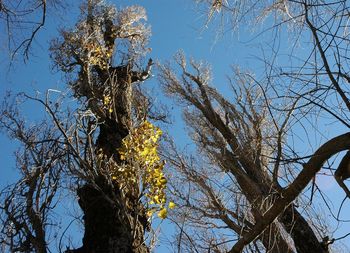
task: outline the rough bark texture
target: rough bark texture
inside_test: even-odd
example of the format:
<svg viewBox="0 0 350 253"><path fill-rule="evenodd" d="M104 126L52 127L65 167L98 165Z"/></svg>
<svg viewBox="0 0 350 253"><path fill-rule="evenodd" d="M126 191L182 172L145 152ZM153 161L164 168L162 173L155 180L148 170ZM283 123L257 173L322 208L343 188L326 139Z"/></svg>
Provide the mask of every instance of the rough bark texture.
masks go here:
<svg viewBox="0 0 350 253"><path fill-rule="evenodd" d="M139 196L123 196L115 182L112 186L102 175L94 180L94 184L88 183L78 190L79 204L84 214L83 218L85 227L85 232L83 240L83 247L69 252L116 253L144 253L149 251L144 242L143 236L147 225L147 221L142 223L140 221L145 220L141 205L136 201ZM99 135L96 142L96 150L102 150L103 154L109 159L113 159L118 163L120 163L117 153L117 148L121 147L123 138L127 137L130 126L131 118L130 108L131 102L131 82L126 82L123 78L118 80L123 83L115 86L120 87L115 98L116 102L115 111L110 117L101 122L99 129ZM118 73L113 74L118 75Z"/></svg>
<svg viewBox="0 0 350 253"><path fill-rule="evenodd" d="M122 208L113 202L119 194L116 189L111 189L106 182L102 180L96 184L101 188L101 192L94 187L88 184L79 189L78 193L79 197L79 204L83 210L84 216L83 218L85 226L85 232L83 240L83 247L76 252L133 252L132 248L131 227L127 219L126 215L121 212Z"/></svg>
<svg viewBox="0 0 350 253"><path fill-rule="evenodd" d="M120 27L115 24L115 19L106 6L99 10L94 1L88 1L87 14L87 23L92 39L88 47L98 45L103 41L105 52L101 54L101 49L97 46L97 49L91 49L90 62L86 61L84 57L79 61L81 66L79 73L78 84L73 86L77 97L85 97L88 107L96 116L98 127L98 135L95 141L94 149L97 156L101 155L103 162L92 172L95 176L78 189L79 204L82 210L85 229L82 248L67 252L116 253L145 253L149 251L144 241L144 234L149 225L145 213L144 206L140 203L138 189L130 189L126 195L116 180L111 180L106 166L112 164L115 168L125 162L120 159L118 150L122 145L122 140L128 135L132 125L132 83L148 79L152 61L150 60L146 69L137 71L133 67L133 59L129 59L126 65L120 65L114 66L111 58L116 47L115 41L123 32L118 33ZM95 21L103 19L103 25L96 25ZM142 42L142 30L138 35ZM97 35L95 43L93 37ZM108 102L104 101L108 97ZM99 14L98 10L103 12ZM96 17L93 15L101 15Z"/></svg>

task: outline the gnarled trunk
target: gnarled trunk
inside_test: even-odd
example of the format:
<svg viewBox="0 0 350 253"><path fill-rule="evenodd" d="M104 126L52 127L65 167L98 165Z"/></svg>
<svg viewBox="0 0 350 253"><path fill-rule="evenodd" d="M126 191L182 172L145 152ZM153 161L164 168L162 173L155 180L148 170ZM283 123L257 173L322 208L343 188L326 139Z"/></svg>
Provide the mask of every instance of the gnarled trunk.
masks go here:
<svg viewBox="0 0 350 253"><path fill-rule="evenodd" d="M77 253L81 252L98 253L147 253L149 250L144 241L144 233L148 226L148 222L142 205L139 201L138 191L134 190L126 196L120 189L117 181L109 182L100 170L101 174L91 182L88 182L78 190L79 204L84 214L83 218L84 222L85 230L82 247L72 251L67 251L67 253ZM119 157L118 150L122 145L122 140L129 134L129 130L131 126L131 82L121 78L112 79L119 82L114 84L117 88L114 99L115 100L114 111L107 116L99 125L99 135L96 141L96 152L102 152L105 159L112 159L118 166L122 163ZM119 73L113 73L117 78Z"/></svg>

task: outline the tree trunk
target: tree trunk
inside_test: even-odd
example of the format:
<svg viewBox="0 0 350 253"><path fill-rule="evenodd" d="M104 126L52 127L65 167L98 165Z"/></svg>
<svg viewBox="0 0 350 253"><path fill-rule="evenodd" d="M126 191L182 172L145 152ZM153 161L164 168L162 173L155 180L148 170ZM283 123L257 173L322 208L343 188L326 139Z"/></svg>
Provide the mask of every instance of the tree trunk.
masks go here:
<svg viewBox="0 0 350 253"><path fill-rule="evenodd" d="M102 174L94 180L94 184L87 183L78 190L79 204L84 214L83 218L84 222L85 230L82 247L72 251L66 251L73 253L87 252L92 253L145 253L149 252L143 238L144 232L147 227L147 220L142 212L141 204L138 204L137 201L132 201L132 196L124 197L116 183L110 184ZM107 152L113 149L116 150L116 146L120 147L120 143L122 139L117 129L113 131L104 125L100 129L100 134L98 140L97 149L101 148ZM114 133L113 138L107 133ZM132 209L129 209L130 202Z"/></svg>
<svg viewBox="0 0 350 253"><path fill-rule="evenodd" d="M97 183L101 190L97 190L95 186L87 184L78 190L79 202L84 214L83 218L85 227L85 232L83 240L83 245L81 248L71 251L67 251L67 253L80 253L84 252L95 253L148 253L149 251L144 242L143 238L144 226L137 220L128 213L122 203L123 199L117 189L111 187L101 178ZM139 233L134 233L132 228L139 229ZM115 200L119 198L119 203ZM137 222L136 226L132 223Z"/></svg>
<svg viewBox="0 0 350 253"><path fill-rule="evenodd" d="M269 228L265 230L260 239L264 246L266 250L266 252L273 253L292 253L292 249L291 245L289 245L285 238L282 237L282 232L281 234L280 230L275 223L272 223Z"/></svg>
<svg viewBox="0 0 350 253"><path fill-rule="evenodd" d="M298 211L292 203L284 212L280 217L279 220L282 222L286 229L293 239L296 248L298 253L325 253L329 252L326 245L321 242L319 242L314 232L310 226L304 218Z"/></svg>
<svg viewBox="0 0 350 253"><path fill-rule="evenodd" d="M78 190L79 204L84 214L83 218L85 229L82 248L67 252L78 253L82 252L97 253L148 253L149 250L144 241L144 232L148 227L148 223L143 206L139 201L138 190L136 189L126 196L121 191L116 181L110 182L106 178L101 171L101 175L94 179L92 183L88 182ZM131 82L127 82L127 78L122 78L122 76L128 76L128 73L119 73L115 70L113 74L119 77L116 85L116 91L114 109L99 125L99 135L96 141L96 153L101 151L106 160L112 159L117 164L122 164L117 150L122 146L122 140L129 134L129 130L131 126Z"/></svg>
<svg viewBox="0 0 350 253"><path fill-rule="evenodd" d="M101 180L98 184L101 190L97 190L94 186L87 184L78 190L79 204L84 214L83 218L85 227L85 232L83 240L83 246L75 252L89 252L100 253L104 252L108 253L117 252L122 252L129 253L133 252L132 247L132 236L130 223L129 223L125 213L121 210L121 206L114 202L114 201L119 195L117 191L111 188Z"/></svg>
<svg viewBox="0 0 350 253"><path fill-rule="evenodd" d="M326 245L325 247L321 241L320 243L314 232L308 223L302 215L298 211L292 203L280 216L278 220L281 222L286 230L292 238L294 242L294 245L298 253L325 253L329 252ZM274 229L270 224L270 229L265 230L261 239L266 249L271 249L269 252L273 252L272 250L276 252L288 252L286 246L286 241L281 238L281 234L276 227L276 225ZM272 182L267 176L261 175L260 174L259 178L264 178L264 180L258 180L254 178L257 183L265 196L266 200L270 194ZM273 248L266 248L266 245L271 245L271 241L278 244L273 246ZM265 236L269 236L269 244L266 244L266 240L262 240L267 237ZM278 197L277 199L272 200L272 202L279 201ZM275 189L276 193L282 189ZM272 239L275 235L276 239Z"/></svg>

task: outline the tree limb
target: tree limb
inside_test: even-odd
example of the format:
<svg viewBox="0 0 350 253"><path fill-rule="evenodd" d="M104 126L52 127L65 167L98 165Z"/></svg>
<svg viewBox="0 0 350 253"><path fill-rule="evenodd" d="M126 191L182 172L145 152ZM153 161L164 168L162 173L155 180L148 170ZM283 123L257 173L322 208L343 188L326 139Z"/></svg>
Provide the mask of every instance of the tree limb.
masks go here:
<svg viewBox="0 0 350 253"><path fill-rule="evenodd" d="M260 235L277 217L302 191L321 168L325 161L335 154L344 150L350 149L350 133L346 133L330 140L324 144L318 149L307 163L302 167L304 168L290 185L282 191L282 195L269 210L264 213L262 219L258 220L252 230L248 233L244 233L240 240L231 248L230 253L235 253L242 252L244 246L250 243Z"/></svg>

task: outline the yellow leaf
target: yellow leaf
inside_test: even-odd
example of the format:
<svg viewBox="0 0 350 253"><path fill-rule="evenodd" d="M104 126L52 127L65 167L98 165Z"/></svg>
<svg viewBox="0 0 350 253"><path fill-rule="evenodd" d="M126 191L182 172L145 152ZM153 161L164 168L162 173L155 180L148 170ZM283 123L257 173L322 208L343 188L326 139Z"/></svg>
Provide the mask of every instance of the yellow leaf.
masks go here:
<svg viewBox="0 0 350 253"><path fill-rule="evenodd" d="M153 142L156 143L158 139L158 136L152 136L150 137Z"/></svg>
<svg viewBox="0 0 350 253"><path fill-rule="evenodd" d="M104 96L104 105L108 105L110 103L111 99L109 96Z"/></svg>
<svg viewBox="0 0 350 253"><path fill-rule="evenodd" d="M167 179L164 177L160 179L160 183L163 184L163 185L167 183Z"/></svg>
<svg viewBox="0 0 350 253"><path fill-rule="evenodd" d="M159 196L156 195L154 198L155 201L158 205L160 203Z"/></svg>
<svg viewBox="0 0 350 253"><path fill-rule="evenodd" d="M168 205L170 209L174 209L176 206L174 202L170 201Z"/></svg>
<svg viewBox="0 0 350 253"><path fill-rule="evenodd" d="M158 217L162 219L165 219L167 216L167 210L168 209L165 208L161 209L158 213Z"/></svg>
<svg viewBox="0 0 350 253"><path fill-rule="evenodd" d="M147 211L147 214L145 214L149 217L151 217L153 215L153 211L151 210Z"/></svg>

